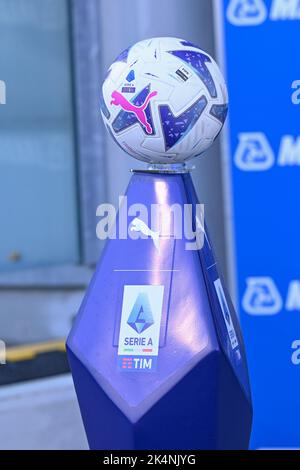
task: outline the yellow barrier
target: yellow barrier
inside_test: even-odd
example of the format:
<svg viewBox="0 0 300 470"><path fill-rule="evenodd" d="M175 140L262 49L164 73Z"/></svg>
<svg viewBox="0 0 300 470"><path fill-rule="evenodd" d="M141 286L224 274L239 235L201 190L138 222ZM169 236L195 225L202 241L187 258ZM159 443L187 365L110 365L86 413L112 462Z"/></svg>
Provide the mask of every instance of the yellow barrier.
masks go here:
<svg viewBox="0 0 300 470"><path fill-rule="evenodd" d="M12 347L6 348L6 362L13 362L24 361L32 359L38 354L56 351L66 352L65 343L65 339L60 340L28 344Z"/></svg>

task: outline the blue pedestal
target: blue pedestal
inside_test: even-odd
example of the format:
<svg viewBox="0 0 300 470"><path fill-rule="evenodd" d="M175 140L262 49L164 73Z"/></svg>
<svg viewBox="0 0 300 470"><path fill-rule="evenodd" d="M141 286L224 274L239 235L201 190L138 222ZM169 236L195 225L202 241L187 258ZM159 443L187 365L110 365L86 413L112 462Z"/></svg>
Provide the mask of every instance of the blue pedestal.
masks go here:
<svg viewBox="0 0 300 470"><path fill-rule="evenodd" d="M164 174L144 171L134 173L127 190L127 206L142 202L151 214L150 205L161 204L161 220L156 220L159 234L157 238L154 230L146 237L134 240L117 238L108 241L67 342L68 355L84 424L91 449L247 449L249 440L252 417L251 399L244 348L239 326L233 307L220 277L208 237L204 237L204 246L199 250L187 250L187 238L176 239L177 228L169 210L175 204L180 208L189 203L189 216L194 225L197 197L189 174ZM116 221L117 233L120 224L121 210ZM128 216L129 224L135 217Z"/></svg>

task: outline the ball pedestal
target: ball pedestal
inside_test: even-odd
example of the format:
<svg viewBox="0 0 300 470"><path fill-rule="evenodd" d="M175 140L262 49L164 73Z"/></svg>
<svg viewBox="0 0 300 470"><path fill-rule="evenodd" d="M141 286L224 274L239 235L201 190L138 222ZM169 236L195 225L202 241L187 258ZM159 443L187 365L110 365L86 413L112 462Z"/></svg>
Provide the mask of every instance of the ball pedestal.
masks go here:
<svg viewBox="0 0 300 470"><path fill-rule="evenodd" d="M117 238L108 241L82 304L74 326L67 340L67 352L90 449L247 449L249 440L252 416L251 399L243 341L235 313L219 273L207 232L203 238L205 244L199 249L187 249L187 237L178 238L171 208L188 209L189 222L197 231L196 215L198 201L189 172L182 167L168 167L164 166L134 172L126 192L128 208L136 204L143 204L150 214L152 205L159 205L161 209L159 218L140 226L134 215L125 216L133 232L144 232L142 237L124 239L118 235L124 213L121 209L116 220ZM143 218L141 212L138 222Z"/></svg>

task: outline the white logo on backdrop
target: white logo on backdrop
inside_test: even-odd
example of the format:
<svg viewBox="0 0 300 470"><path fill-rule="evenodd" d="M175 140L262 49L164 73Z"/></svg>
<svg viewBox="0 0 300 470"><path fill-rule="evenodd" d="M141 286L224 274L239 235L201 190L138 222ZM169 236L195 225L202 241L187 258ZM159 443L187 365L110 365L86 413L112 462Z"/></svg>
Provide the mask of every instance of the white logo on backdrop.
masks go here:
<svg viewBox="0 0 300 470"><path fill-rule="evenodd" d="M239 143L235 153L234 160L237 167L245 171L258 171L267 170L273 166L275 159L273 151L264 133L257 132L251 133L242 133L238 134Z"/></svg>
<svg viewBox="0 0 300 470"><path fill-rule="evenodd" d="M266 20L267 16L267 10L263 0L231 0L228 7L227 11L227 15L228 21L237 26L254 26L260 24Z"/></svg>
<svg viewBox="0 0 300 470"><path fill-rule="evenodd" d="M243 132L238 135L239 142L234 157L234 162L239 169L245 171L264 171L269 169L275 164L275 159L273 150L265 134L258 132L253 132L247 133ZM291 166L300 166L300 136L285 135L281 137L277 158L277 165L281 167Z"/></svg>
<svg viewBox="0 0 300 470"><path fill-rule="evenodd" d="M291 356L291 362L295 365L300 365L300 340L294 340L291 346L291 347L293 350L293 352Z"/></svg>
<svg viewBox="0 0 300 470"><path fill-rule="evenodd" d="M229 22L236 26L255 26L264 22L268 18L268 13L265 2L262 0L231 0L227 9L227 18ZM300 4L299 0L273 0L271 3L269 18L271 21L300 20Z"/></svg>
<svg viewBox="0 0 300 470"><path fill-rule="evenodd" d="M271 277L250 277L246 279L247 286L242 301L242 306L247 313L254 315L272 315L278 313L283 308L288 312L300 311L300 280L296 279L290 280L285 298L280 293L274 281Z"/></svg>
<svg viewBox="0 0 300 470"><path fill-rule="evenodd" d="M279 313L282 308L282 298L272 278L270 277L250 277L246 279L247 286L242 301L243 308L248 314L255 315L273 315Z"/></svg>
<svg viewBox="0 0 300 470"><path fill-rule="evenodd" d="M291 96L291 100L293 104L298 105L300 104L300 80L294 80L292 84L292 89L295 91L293 91Z"/></svg>

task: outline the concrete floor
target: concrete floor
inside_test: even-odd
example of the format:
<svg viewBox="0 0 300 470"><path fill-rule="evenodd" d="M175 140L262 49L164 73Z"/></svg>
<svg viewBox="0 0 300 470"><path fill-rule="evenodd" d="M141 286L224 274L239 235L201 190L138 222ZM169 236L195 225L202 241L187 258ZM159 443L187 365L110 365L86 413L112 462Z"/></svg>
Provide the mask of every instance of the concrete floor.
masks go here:
<svg viewBox="0 0 300 470"><path fill-rule="evenodd" d="M75 449L87 449L88 447L74 390L72 379L70 373L56 377L38 380L2 387L0 389L0 450L32 449L36 450Z"/></svg>

